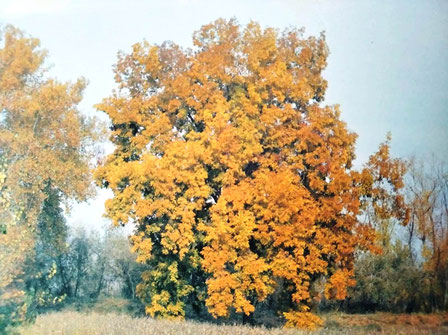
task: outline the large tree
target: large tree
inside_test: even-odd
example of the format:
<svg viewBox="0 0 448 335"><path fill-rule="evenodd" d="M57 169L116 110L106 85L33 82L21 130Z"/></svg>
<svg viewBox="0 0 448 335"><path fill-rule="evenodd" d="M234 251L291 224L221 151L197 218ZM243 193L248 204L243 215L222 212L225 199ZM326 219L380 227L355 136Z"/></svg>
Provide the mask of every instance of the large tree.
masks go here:
<svg viewBox="0 0 448 335"><path fill-rule="evenodd" d="M257 304L280 290L283 300L276 311L286 319L288 326L312 327L321 323L320 319L309 311L313 297L311 286L318 281L325 282L325 293L328 298L345 299L347 286L353 285L354 250L373 248L375 235L371 226L359 224L360 203L368 197L371 186L368 169L362 174L352 169L356 136L341 119L338 106L322 105L328 82L322 77L328 53L324 35L305 38L302 30L288 29L281 33L271 28L263 29L255 22L241 28L234 20L220 20L203 27L193 35L194 49L184 49L172 43L152 45L146 42L135 44L130 54L120 54L115 71L119 90L97 106L108 114L112 122L112 141L117 147L95 174L100 184L113 190L115 196L106 202L107 214L117 225L135 221L137 228L132 240L139 259L152 267L143 276L137 292L147 305L147 314L165 317L183 317L190 309L200 312L204 305L214 317L226 317L233 311L247 315L253 313Z"/></svg>
<svg viewBox="0 0 448 335"><path fill-rule="evenodd" d="M90 193L90 172L88 147L94 138L93 124L80 113L77 106L82 97L82 92L85 86L85 80L81 79L73 83L62 83L49 77L44 66L46 52L40 48L39 40L28 36L12 26L5 26L0 31L0 158L2 166L0 173L0 199L7 197L8 208L4 207L0 208L2 216L0 242L0 266L1 270L0 283L0 315L3 303L24 295L23 278L18 279L23 273L24 260L32 258L36 250L34 242L38 234L44 235L65 234L65 229L53 225L52 219L45 213L40 214L43 209L57 212L61 201L85 199ZM63 235L51 238L56 245ZM42 228L49 229L45 233Z"/></svg>

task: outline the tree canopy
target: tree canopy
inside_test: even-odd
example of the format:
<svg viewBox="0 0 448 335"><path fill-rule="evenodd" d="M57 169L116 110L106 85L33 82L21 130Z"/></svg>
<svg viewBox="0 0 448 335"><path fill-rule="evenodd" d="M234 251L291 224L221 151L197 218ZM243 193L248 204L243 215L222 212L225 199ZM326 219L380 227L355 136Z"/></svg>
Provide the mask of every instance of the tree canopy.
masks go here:
<svg viewBox="0 0 448 335"><path fill-rule="evenodd" d="M131 221L138 225L133 239L133 249L138 255L138 260L152 265L143 275L137 293L147 303L146 311L151 315L166 317L184 317L189 306L205 306L214 317L225 317L234 312L249 315L254 312L257 305L280 291L284 301L277 312L286 319L286 326L314 327L322 321L310 311L315 294L313 284L323 282L327 299L345 299L348 286L354 285L354 250L375 250L375 233L372 227L358 219L366 199L371 198L372 176L367 167L362 173L353 169L356 136L341 119L339 107L322 105L328 82L322 76L329 54L324 35L305 38L303 30L291 28L281 32L271 28L263 29L253 21L243 28L234 20L219 20L201 28L193 37L194 49L184 49L171 42L156 46L146 42L135 44L130 54L120 54L115 70L119 90L96 107L108 114L112 122L111 140L117 148L95 172L98 183L113 190L115 196L106 203L107 214L117 226Z"/></svg>

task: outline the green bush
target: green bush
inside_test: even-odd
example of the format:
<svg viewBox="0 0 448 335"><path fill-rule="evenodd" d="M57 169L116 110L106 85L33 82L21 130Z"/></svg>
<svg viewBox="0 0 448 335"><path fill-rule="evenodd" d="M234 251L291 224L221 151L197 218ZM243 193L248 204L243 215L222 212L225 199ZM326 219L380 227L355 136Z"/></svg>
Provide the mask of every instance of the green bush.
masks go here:
<svg viewBox="0 0 448 335"><path fill-rule="evenodd" d="M380 311L403 312L414 312L421 311L424 307L426 280L426 275L419 265L414 262L408 248L398 242L388 250L381 255L365 254L361 255L358 259L355 266L355 272L356 286L351 289L349 298L344 305L344 309L354 312L369 312Z"/></svg>

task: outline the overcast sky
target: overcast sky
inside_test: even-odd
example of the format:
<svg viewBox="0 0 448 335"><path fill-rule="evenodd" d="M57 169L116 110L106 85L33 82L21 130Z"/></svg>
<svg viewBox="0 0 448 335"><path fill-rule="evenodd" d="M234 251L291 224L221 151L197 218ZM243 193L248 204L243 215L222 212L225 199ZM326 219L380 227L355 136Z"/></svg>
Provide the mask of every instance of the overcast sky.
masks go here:
<svg viewBox="0 0 448 335"><path fill-rule="evenodd" d="M119 50L130 51L130 46L145 39L152 44L170 40L183 46L191 46L191 34L202 26L220 17L228 18L236 17L242 25L254 19L263 25L282 29L289 26L305 27L307 35L315 35L325 30L330 51L327 69L324 74L329 83L325 104L340 104L343 118L350 129L358 133L357 150L357 165L363 164L384 139L388 131L392 131L392 154L404 157L415 155L426 158L431 152L448 161L448 0L365 1L281 0L229 0L225 1L195 0L0 0L0 24L10 23L38 38L49 53L48 64L53 65L49 73L61 80L74 80L82 75L90 81L80 108L86 113L96 114L93 105L109 95L114 87L112 68ZM100 196L89 205L76 205L70 219L71 224L89 225L100 221L106 192L100 192Z"/></svg>

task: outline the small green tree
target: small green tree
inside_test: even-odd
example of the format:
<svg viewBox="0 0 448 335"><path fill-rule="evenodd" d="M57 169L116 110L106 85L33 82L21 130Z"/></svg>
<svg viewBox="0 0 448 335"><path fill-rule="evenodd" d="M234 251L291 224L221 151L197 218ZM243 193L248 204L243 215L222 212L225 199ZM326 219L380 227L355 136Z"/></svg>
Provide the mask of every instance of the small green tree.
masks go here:
<svg viewBox="0 0 448 335"><path fill-rule="evenodd" d="M67 296L61 284L58 265L58 259L64 256L67 251L67 235L68 229L61 205L61 196L59 191L53 187L49 181L44 191L48 197L43 201L43 206L38 218L38 223L35 234L35 238L34 253L27 259L25 279L27 290L32 298L32 304L29 309L38 312L50 308L61 301Z"/></svg>
<svg viewBox="0 0 448 335"><path fill-rule="evenodd" d="M363 254L358 257L355 266L355 272L356 286L350 290L350 297L346 306L350 311L367 312L377 311L408 312L415 312L422 311L427 292L427 277L423 270L417 265L413 261L408 247L398 241L393 244L380 255L370 254Z"/></svg>

